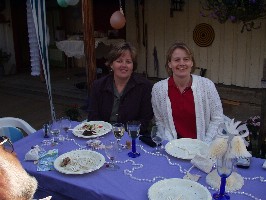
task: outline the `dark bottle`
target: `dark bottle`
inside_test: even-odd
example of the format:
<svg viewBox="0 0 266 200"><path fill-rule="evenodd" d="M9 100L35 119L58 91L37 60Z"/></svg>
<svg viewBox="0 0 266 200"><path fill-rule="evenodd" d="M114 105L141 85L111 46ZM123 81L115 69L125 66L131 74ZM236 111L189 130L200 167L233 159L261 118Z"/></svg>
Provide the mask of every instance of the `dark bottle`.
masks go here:
<svg viewBox="0 0 266 200"><path fill-rule="evenodd" d="M48 124L44 124L44 138L49 138L48 131L48 127L49 125Z"/></svg>

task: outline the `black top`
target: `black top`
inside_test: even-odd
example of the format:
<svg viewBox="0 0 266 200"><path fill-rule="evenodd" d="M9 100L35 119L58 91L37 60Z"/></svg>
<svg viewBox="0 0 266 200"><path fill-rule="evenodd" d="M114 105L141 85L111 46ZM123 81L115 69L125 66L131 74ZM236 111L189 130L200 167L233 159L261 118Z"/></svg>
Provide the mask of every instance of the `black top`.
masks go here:
<svg viewBox="0 0 266 200"><path fill-rule="evenodd" d="M153 117L153 111L151 103L151 95L152 85L150 81L145 78L138 75L133 72L126 86L120 99L120 101L117 118L117 122L124 123L125 125L129 121L136 120L141 122L141 129L140 134L147 134L147 128L150 122ZM111 74L94 81L91 91L88 118L89 121L93 120L97 121L98 120L109 122L113 106L114 101L114 97L113 82L114 81L113 74Z"/></svg>

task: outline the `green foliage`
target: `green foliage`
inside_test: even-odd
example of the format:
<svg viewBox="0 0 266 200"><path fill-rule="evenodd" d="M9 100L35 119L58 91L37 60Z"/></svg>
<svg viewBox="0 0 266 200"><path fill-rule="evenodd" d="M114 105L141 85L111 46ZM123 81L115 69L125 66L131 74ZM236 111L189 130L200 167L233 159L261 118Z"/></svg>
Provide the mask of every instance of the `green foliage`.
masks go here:
<svg viewBox="0 0 266 200"><path fill-rule="evenodd" d="M261 121L260 116L254 116L252 117L251 117L247 120L246 121L247 128L249 129L250 135L252 135L253 138L256 139L259 133L260 129L260 123Z"/></svg>
<svg viewBox="0 0 266 200"><path fill-rule="evenodd" d="M71 106L67 106L67 108L65 110L65 115L69 117L71 119L69 120L75 121L79 121L81 119L81 115L80 110L78 106L79 105L69 105Z"/></svg>
<svg viewBox="0 0 266 200"><path fill-rule="evenodd" d="M225 23L228 19L232 22L238 22L240 21L244 23L252 21L266 16L266 5L263 0L202 0L201 2L202 8L206 11L208 11L208 14L201 12L201 15L206 17L210 17L214 19L216 19L221 23Z"/></svg>

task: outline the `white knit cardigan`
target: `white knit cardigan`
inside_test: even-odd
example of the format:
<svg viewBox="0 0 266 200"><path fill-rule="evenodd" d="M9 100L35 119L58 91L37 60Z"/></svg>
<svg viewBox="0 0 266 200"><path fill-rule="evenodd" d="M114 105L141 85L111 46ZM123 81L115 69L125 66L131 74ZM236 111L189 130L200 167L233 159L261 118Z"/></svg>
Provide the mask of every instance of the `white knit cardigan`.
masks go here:
<svg viewBox="0 0 266 200"><path fill-rule="evenodd" d="M192 89L194 98L196 117L197 140L198 139L209 144L217 133L218 124L223 123L223 111L221 101L219 95L213 82L206 78L195 75L192 75ZM176 139L177 135L174 124L173 119L172 113L171 104L168 94L168 78L158 82L153 86L152 93L152 103L156 124L165 126L166 130L166 136L168 140Z"/></svg>

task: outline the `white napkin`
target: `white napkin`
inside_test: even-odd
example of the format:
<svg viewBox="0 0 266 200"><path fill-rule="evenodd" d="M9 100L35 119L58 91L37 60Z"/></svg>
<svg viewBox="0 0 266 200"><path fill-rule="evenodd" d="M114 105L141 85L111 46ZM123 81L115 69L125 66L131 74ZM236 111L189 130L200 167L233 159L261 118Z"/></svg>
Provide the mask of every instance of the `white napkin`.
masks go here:
<svg viewBox="0 0 266 200"><path fill-rule="evenodd" d="M197 182L201 176L196 174L192 174L188 172L187 172L185 176L182 178L185 179Z"/></svg>
<svg viewBox="0 0 266 200"><path fill-rule="evenodd" d="M39 156L40 148L37 144L36 146L26 153L25 158L25 160L31 161L35 161L39 160Z"/></svg>
<svg viewBox="0 0 266 200"><path fill-rule="evenodd" d="M205 156L201 155L195 155L195 156L191 161L191 163L199 169L206 173L210 173L210 172L212 169L214 162L213 164L213 160Z"/></svg>
<svg viewBox="0 0 266 200"><path fill-rule="evenodd" d="M93 149L104 149L105 146L103 145L101 141L96 139L91 139L93 140L89 140L86 142L88 146L92 148Z"/></svg>

